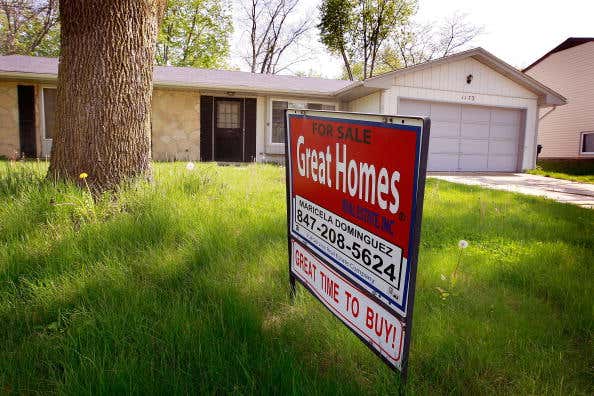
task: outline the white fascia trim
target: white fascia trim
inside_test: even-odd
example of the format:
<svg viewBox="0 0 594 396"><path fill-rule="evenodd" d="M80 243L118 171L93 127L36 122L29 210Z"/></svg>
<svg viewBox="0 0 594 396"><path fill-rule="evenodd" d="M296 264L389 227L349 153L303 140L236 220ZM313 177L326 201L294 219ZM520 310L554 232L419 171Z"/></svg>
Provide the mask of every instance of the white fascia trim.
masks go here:
<svg viewBox="0 0 594 396"><path fill-rule="evenodd" d="M269 93L285 95L294 95L308 97L314 97L325 98L331 100L335 99L334 92L322 91L316 91L286 90L270 88L260 89L248 86L228 86L216 84L211 85L207 84L183 83L170 81L154 81L153 86L164 88L186 88L243 92L262 94L267 94ZM6 71L0 71L0 78L35 80L41 80L38 82L53 81L57 81L57 74L51 74L29 73Z"/></svg>
<svg viewBox="0 0 594 396"><path fill-rule="evenodd" d="M53 81L57 81L57 74L51 74L29 73L20 72L6 71L0 71L0 77L15 79L23 79L29 80L31 79L48 81L47 80Z"/></svg>
<svg viewBox="0 0 594 396"><path fill-rule="evenodd" d="M333 92L315 91L285 90L270 88L256 88L248 86L232 86L209 84L186 83L162 81L155 81L153 85L156 87L173 88L191 88L205 90L215 90L239 92L243 92L256 93L262 95L270 94L293 95L308 97L319 97L333 99L334 97Z"/></svg>

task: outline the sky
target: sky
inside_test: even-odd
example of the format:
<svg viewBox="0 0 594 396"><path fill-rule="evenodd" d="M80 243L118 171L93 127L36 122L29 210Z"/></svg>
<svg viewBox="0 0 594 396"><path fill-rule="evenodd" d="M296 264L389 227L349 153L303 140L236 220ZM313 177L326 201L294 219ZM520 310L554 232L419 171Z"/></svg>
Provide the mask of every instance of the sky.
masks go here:
<svg viewBox="0 0 594 396"><path fill-rule="evenodd" d="M480 46L517 68L524 68L569 37L594 37L594 0L567 0L561 1L539 0L419 0L419 9L415 17L416 21L422 23L438 22L456 12L466 13L468 21L484 28L483 33L473 41L470 47ZM301 58L306 59L281 74L292 74L298 72L303 72L330 78L338 78L341 73L341 59L328 55L317 39L317 31L314 30L302 46L289 53L288 58ZM237 28L233 37L231 64L245 71L247 66L240 58L242 38L246 34ZM297 18L317 18L317 7L321 0L301 0L302 5ZM234 18L241 12L236 4L234 11Z"/></svg>

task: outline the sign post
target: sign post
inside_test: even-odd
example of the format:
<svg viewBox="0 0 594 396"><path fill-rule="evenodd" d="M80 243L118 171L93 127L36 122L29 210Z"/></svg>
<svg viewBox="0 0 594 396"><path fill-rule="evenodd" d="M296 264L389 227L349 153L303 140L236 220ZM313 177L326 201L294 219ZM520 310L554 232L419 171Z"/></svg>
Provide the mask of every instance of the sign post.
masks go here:
<svg viewBox="0 0 594 396"><path fill-rule="evenodd" d="M324 111L288 109L286 113L286 155L289 270L292 296L298 281L308 290L371 349L391 367L406 375L411 328L429 135L429 119Z"/></svg>

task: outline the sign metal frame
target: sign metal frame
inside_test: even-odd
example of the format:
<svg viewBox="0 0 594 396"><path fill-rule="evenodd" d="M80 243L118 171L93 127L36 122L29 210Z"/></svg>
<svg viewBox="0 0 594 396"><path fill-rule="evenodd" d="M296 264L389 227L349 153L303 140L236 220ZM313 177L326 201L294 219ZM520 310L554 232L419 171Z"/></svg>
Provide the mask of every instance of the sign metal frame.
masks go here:
<svg viewBox="0 0 594 396"><path fill-rule="evenodd" d="M351 274L346 274L344 269L334 263L318 251L312 248L312 244L295 233L292 229L292 215L293 205L291 149L290 145L291 139L290 116L310 117L362 124L369 123L375 125L380 125L397 130L407 129L413 119L417 125L413 128L418 130L417 141L413 196L407 263L404 298L400 312L384 301L355 282L350 282L358 288L361 293L366 295L387 311L391 312L403 324L404 334L400 370L387 359L366 339L349 326L347 326L356 336L387 364L394 370L399 370L404 381L406 381L408 369L408 357L410 346L417 269L426 174L427 167L428 147L430 132L430 118L358 113L335 111L287 109L284 117L286 137L285 146L286 191L287 217L287 243L289 258L289 276L291 299L296 295L296 282L300 283L336 317L344 322L337 314L324 303L308 285L292 272L293 253L293 246L294 240L309 253L323 263L329 263L336 271L347 279L353 280Z"/></svg>

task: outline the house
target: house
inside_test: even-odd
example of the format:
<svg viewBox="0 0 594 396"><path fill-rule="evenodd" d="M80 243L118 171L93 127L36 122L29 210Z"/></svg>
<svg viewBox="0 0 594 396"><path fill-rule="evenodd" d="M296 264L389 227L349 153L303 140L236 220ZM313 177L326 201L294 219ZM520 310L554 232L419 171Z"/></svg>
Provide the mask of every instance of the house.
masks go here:
<svg viewBox="0 0 594 396"><path fill-rule="evenodd" d="M535 167L537 129L539 109L566 104L564 97L481 48L477 48L447 57L357 82L316 78L255 74L243 72L155 66L152 111L152 155L154 160L190 160L244 162L257 161L281 161L284 153L284 108L298 108L428 116L432 119L429 165L431 171L519 171ZM9 156L19 151L30 157L49 157L54 129L54 112L58 59L18 56L0 57L0 155Z"/></svg>
<svg viewBox="0 0 594 396"><path fill-rule="evenodd" d="M594 38L571 38L566 40L524 69L525 73L552 88L564 93L569 103L561 108L554 106L541 112L538 133L538 144L542 145L541 159L575 159L579 160L594 159Z"/></svg>

